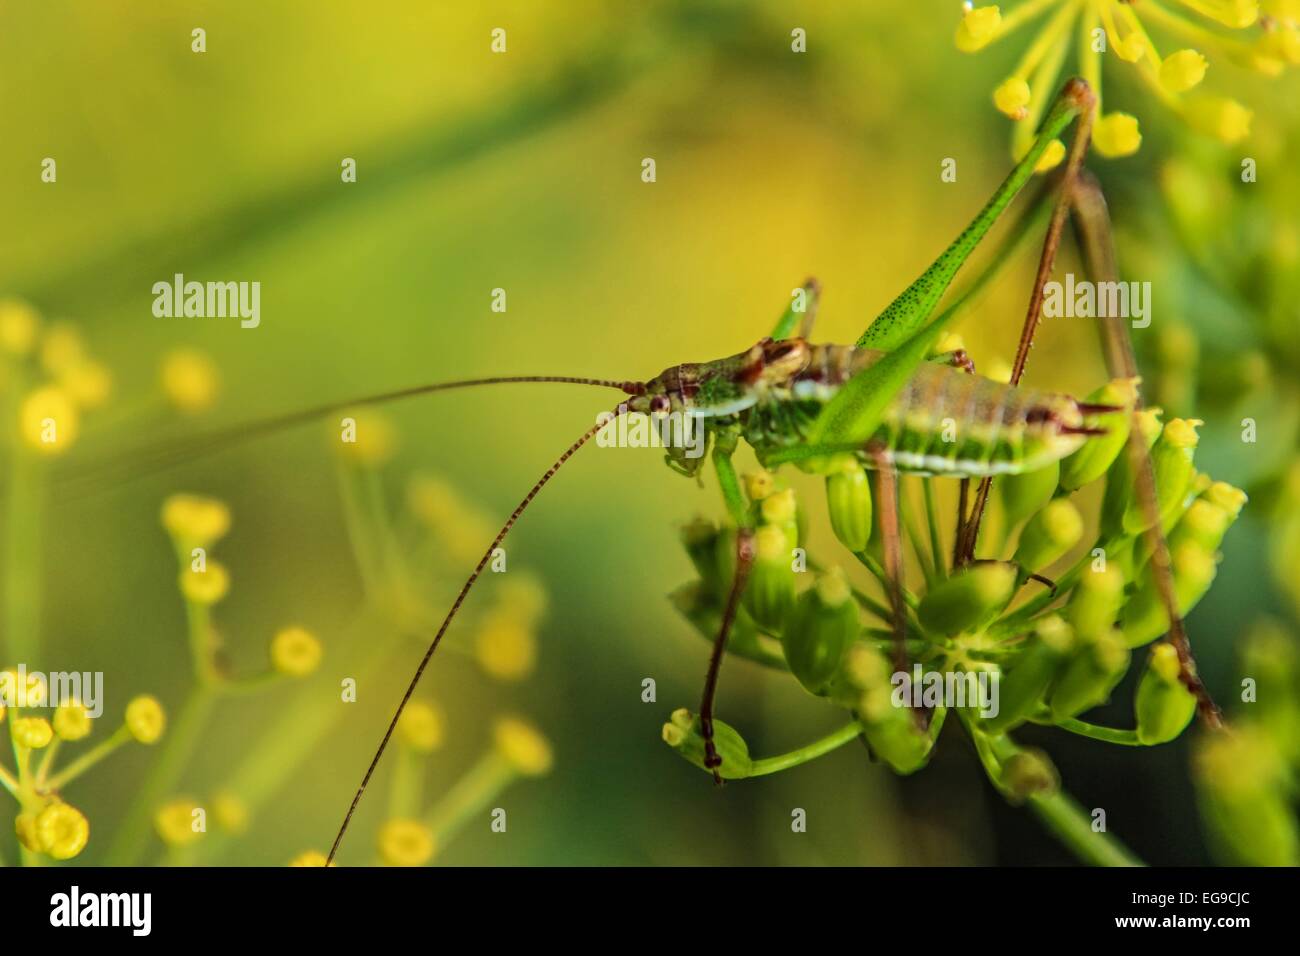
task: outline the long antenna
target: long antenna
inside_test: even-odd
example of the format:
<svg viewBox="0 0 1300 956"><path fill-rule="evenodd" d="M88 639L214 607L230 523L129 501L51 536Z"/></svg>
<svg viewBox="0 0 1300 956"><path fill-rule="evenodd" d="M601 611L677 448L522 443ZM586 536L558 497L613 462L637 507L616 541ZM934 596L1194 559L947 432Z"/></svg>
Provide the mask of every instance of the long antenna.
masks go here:
<svg viewBox="0 0 1300 956"><path fill-rule="evenodd" d="M120 481L157 471L334 413L442 391L501 384L538 383L556 383L615 388L633 396L644 390L641 383L569 376L527 375L482 378L433 383L373 394L344 401L336 401L250 423L217 429L177 441L165 442L136 451L113 455L62 476L59 483L65 487L116 480Z"/></svg>
<svg viewBox="0 0 1300 956"><path fill-rule="evenodd" d="M529 505L565 462L612 419L603 417L571 445L537 481L515 509L496 535L462 587L424 654L393 716L352 800L328 855L327 864L332 863L356 809L390 741L398 722L449 626L495 551ZM627 411L626 404L622 404L611 414L615 419Z"/></svg>

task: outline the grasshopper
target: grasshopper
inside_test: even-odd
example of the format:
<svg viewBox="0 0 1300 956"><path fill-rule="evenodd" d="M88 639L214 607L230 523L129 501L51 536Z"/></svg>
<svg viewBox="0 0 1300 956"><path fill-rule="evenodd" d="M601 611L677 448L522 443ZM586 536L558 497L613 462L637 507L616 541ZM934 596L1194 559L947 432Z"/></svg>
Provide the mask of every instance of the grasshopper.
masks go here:
<svg viewBox="0 0 1300 956"><path fill-rule="evenodd" d="M667 462L675 471L692 477L711 465L736 534L731 578L708 664L699 711L705 766L720 785L724 760L715 741L714 712L721 667L755 557L755 522L732 459L743 441L769 469L788 464L815 474L836 456L851 455L877 475L884 581L888 593L895 671L908 673L897 482L899 473L946 477L962 481L952 565L971 565L992 479L1031 472L1062 459L1105 432L1094 419L1123 409L1020 386L1065 222L1072 210L1088 267L1102 274L1112 270L1104 202L1082 168L1096 99L1083 79L1072 79L1058 95L1035 140L980 212L942 254L875 319L853 345L812 343L820 287L810 279L767 336L740 353L711 361L673 365L645 382L544 375L508 376L436 383L333 403L210 436L166 453L176 459L312 420L333 412L434 392L507 383L560 383L612 388L623 393L620 403L575 440L536 481L505 521L460 589L417 666L349 805L328 855L332 862L403 713L433 656L477 580L520 517L565 463L616 417L687 415L704 429L704 455L669 446ZM1010 382L1006 385L980 376L963 350L932 357L939 335L975 292L991 279L1001 256L940 314L934 315L957 273L1035 173L1044 152L1074 122L1076 127L1051 214ZM1207 724L1218 725L1219 713L1197 675L1174 593L1169 553L1159 521L1152 466L1146 445L1132 428L1127 446L1139 498L1149 519L1148 544L1169 626L1166 638L1177 651L1183 681ZM1136 379L1136 368L1123 323L1112 323L1103 341L1113 376ZM944 419L960 423L961 441L947 441L938 433ZM1013 228L1017 238L1027 232L1035 217L1026 213ZM969 482L980 481L971 504Z"/></svg>

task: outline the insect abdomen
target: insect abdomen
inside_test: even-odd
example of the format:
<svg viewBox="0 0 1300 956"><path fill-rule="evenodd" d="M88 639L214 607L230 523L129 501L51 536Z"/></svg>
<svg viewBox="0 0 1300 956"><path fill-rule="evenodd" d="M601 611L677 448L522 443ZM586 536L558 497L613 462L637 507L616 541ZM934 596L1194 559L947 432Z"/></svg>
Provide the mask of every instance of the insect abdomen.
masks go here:
<svg viewBox="0 0 1300 956"><path fill-rule="evenodd" d="M926 363L919 368L890 405L877 432L867 440L884 448L895 466L902 471L972 477L1034 471L1066 456L1081 445L1086 437L1069 431L1083 422L1071 397L1012 387L944 364ZM803 440L802 431L814 416L809 413L829 399L848 378L882 358L883 352L841 346L815 345L807 369L791 383L788 396L777 395L754 411L767 422L767 439L784 445ZM773 402L788 404L794 408L770 409ZM778 436L784 428L787 433L783 442Z"/></svg>

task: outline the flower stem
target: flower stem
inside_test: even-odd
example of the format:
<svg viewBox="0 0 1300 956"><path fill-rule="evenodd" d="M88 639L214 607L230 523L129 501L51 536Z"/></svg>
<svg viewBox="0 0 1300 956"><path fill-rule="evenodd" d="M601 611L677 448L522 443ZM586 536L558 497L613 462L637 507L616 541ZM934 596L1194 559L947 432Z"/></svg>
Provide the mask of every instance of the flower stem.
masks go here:
<svg viewBox="0 0 1300 956"><path fill-rule="evenodd" d="M1128 730L1101 726L1072 718L1056 722L1052 725L1075 734L1110 743L1128 746L1144 746L1137 737L1137 730Z"/></svg>
<svg viewBox="0 0 1300 956"><path fill-rule="evenodd" d="M1083 862L1110 867L1136 867L1146 865L1120 841L1106 832L1094 830L1091 818L1082 807L1063 790L1047 795L1037 794L1029 797L1028 804L1050 832Z"/></svg>
<svg viewBox="0 0 1300 956"><path fill-rule="evenodd" d="M113 752L123 744L132 739L128 728L124 725L110 736L83 754L43 784L43 789L49 791L58 791ZM44 763L40 774L43 776L45 769Z"/></svg>
<svg viewBox="0 0 1300 956"><path fill-rule="evenodd" d="M857 738L863 732L859 722L853 721L827 735L804 746L783 754L753 761L750 776L760 776L774 773L803 764L822 756Z"/></svg>
<svg viewBox="0 0 1300 956"><path fill-rule="evenodd" d="M434 835L437 846L442 847L476 814L481 811L518 776L512 766L494 749L483 756L446 794L429 812L427 822Z"/></svg>

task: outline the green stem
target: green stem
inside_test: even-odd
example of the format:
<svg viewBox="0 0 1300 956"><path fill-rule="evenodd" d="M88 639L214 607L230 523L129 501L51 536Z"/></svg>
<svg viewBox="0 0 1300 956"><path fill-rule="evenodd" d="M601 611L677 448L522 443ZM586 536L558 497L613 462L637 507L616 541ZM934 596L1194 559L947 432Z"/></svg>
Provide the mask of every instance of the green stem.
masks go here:
<svg viewBox="0 0 1300 956"><path fill-rule="evenodd" d="M862 732L861 724L854 721L811 743L786 753L753 761L750 776L761 776L778 772L803 764L822 756L857 738Z"/></svg>
<svg viewBox="0 0 1300 956"><path fill-rule="evenodd" d="M946 578L947 572L944 551L941 541L941 532L935 495L932 478L921 478L925 508L930 538L930 544L936 575L939 579Z"/></svg>
<svg viewBox="0 0 1300 956"><path fill-rule="evenodd" d="M3 656L14 664L23 663L35 668L40 654L40 589L41 551L40 542L41 517L45 500L42 463L18 445L16 439L11 454L7 509L4 537L4 628L5 642Z"/></svg>
<svg viewBox="0 0 1300 956"><path fill-rule="evenodd" d="M18 792L19 788L18 782L6 768L0 765L0 784L13 796L17 799L20 796Z"/></svg>
<svg viewBox="0 0 1300 956"><path fill-rule="evenodd" d="M167 734L159 754L136 793L126 818L119 826L105 858L105 865L123 866L132 865L146 849L152 816L164 799L171 794L195 748L198 738L214 707L218 694L216 687L201 685L192 690L173 726Z"/></svg>
<svg viewBox="0 0 1300 956"><path fill-rule="evenodd" d="M446 794L429 812L427 822L434 835L437 847L442 848L474 815L479 813L517 777L516 772L506 759L494 750L483 756Z"/></svg>
<svg viewBox="0 0 1300 956"><path fill-rule="evenodd" d="M1052 725L1078 735L1105 742L1127 746L1144 746L1138 738L1136 730L1129 730L1113 728L1096 725L1072 718L1060 721L1056 721Z"/></svg>
<svg viewBox="0 0 1300 956"><path fill-rule="evenodd" d="M59 791L83 773L101 761L123 744L132 739L128 728L124 725L109 737L99 743L79 757L42 785L45 791ZM43 777L45 768L43 763L41 773Z"/></svg>
<svg viewBox="0 0 1300 956"><path fill-rule="evenodd" d="M1066 793L1060 790L1048 795L1035 794L1029 797L1028 803L1030 807L1053 835L1082 861L1100 866L1115 867L1138 867L1146 865L1120 841L1106 832L1094 830L1091 817L1081 806Z"/></svg>

